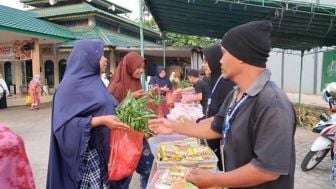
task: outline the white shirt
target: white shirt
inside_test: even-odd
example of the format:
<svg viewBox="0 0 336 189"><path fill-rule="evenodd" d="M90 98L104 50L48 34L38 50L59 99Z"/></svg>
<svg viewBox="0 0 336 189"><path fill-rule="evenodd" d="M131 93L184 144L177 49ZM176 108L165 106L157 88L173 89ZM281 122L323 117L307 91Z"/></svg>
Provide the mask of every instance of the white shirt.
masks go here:
<svg viewBox="0 0 336 189"><path fill-rule="evenodd" d="M1 83L0 89L0 93L3 93L4 89L6 92L6 96L10 95L9 94L9 92L6 82L3 80L5 79L0 78L0 85Z"/></svg>

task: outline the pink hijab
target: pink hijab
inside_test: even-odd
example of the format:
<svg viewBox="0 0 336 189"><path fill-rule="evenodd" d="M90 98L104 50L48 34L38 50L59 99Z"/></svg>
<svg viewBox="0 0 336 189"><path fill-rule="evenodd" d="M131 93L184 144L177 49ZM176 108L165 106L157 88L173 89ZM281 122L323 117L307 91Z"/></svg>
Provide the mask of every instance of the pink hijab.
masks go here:
<svg viewBox="0 0 336 189"><path fill-rule="evenodd" d="M8 128L1 124L0 125L0 184L1 188L12 189L35 189L35 186L31 169L25 150L23 141L21 137L17 135Z"/></svg>

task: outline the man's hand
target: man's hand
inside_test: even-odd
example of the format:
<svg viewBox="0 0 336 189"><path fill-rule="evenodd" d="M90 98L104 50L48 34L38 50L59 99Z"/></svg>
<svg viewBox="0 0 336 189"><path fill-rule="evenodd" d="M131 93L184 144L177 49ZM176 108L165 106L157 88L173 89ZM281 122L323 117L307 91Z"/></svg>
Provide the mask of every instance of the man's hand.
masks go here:
<svg viewBox="0 0 336 189"><path fill-rule="evenodd" d="M212 173L209 171L197 168L193 168L188 174L187 177L187 181L191 182L192 183L200 188L206 188L213 187L214 185L213 181L212 183L213 178L215 175L215 173Z"/></svg>
<svg viewBox="0 0 336 189"><path fill-rule="evenodd" d="M156 119L152 119L148 121L149 125L148 125L150 130L156 134L172 134L174 132L172 127L174 123L164 118L160 118Z"/></svg>

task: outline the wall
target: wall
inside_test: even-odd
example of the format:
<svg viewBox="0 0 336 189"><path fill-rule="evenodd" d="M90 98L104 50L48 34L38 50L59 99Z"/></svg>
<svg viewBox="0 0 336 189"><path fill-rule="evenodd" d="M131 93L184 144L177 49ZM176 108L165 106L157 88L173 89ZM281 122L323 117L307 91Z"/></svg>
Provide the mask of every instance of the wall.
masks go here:
<svg viewBox="0 0 336 189"><path fill-rule="evenodd" d="M278 52L273 51L279 51L278 49L274 49L271 53L267 63L267 67L271 70L272 74L271 80L275 82L279 87L283 86L283 89L287 92L299 93L300 76L301 55L284 54L284 72L282 72L282 53ZM303 57L302 78L302 93L307 94L314 94L314 91L316 91L316 94L320 94L321 90L322 66L323 52L318 53L317 65L317 69L315 69L315 54L308 54ZM300 54L300 51L291 51L291 53ZM314 74L317 74L317 78L314 80ZM282 74L283 76L283 85L282 84ZM312 53L312 51L304 53ZM315 90L313 89L315 84ZM316 84L313 83L316 82Z"/></svg>

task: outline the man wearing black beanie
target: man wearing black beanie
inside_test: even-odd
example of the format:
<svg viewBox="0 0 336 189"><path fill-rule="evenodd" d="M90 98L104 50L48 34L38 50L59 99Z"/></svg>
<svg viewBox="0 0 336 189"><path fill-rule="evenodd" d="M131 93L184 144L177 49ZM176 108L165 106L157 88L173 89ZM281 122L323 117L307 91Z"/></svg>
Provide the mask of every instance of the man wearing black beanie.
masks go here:
<svg viewBox="0 0 336 189"><path fill-rule="evenodd" d="M195 137L208 139L221 138L222 142L221 147L225 173L213 173L199 169L192 169L186 179L201 188L220 186L239 188L276 189L294 189L295 156L294 137L296 126L296 118L294 108L285 93L270 80L271 73L266 67L266 63L271 47L271 36L272 25L270 21L253 21L233 28L226 33L222 40L222 51L221 68L223 77L236 83L237 87L228 95L218 113L211 122L207 121L201 122L195 130L195 124L189 123L181 126L162 119L152 120L149 125L152 131L158 133L179 133Z"/></svg>

